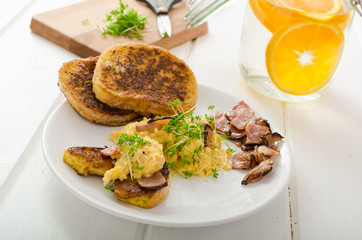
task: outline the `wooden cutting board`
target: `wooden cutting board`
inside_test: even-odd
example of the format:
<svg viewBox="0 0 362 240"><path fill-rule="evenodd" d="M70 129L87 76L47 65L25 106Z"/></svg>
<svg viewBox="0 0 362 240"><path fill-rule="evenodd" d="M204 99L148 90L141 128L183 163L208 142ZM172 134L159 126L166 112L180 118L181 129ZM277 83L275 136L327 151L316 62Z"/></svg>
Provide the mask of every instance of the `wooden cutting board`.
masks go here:
<svg viewBox="0 0 362 240"><path fill-rule="evenodd" d="M103 20L110 11L119 7L119 0L90 0L43 13L38 14L32 17L30 27L32 31L74 53L81 57L97 56L102 52L109 47L120 43L135 42L141 42L156 45L168 49L207 33L208 29L206 23L196 28L187 28L186 23L183 19L189 9L185 5L185 1L175 4L169 12L172 28L172 37L161 38L157 25L157 19L156 15L145 3L134 0L123 0L123 2L128 4L129 8L133 8L142 16L147 17L147 21L144 29L141 33L145 36L143 40L131 39L124 37L110 35L102 36L101 31L95 26L103 24Z"/></svg>

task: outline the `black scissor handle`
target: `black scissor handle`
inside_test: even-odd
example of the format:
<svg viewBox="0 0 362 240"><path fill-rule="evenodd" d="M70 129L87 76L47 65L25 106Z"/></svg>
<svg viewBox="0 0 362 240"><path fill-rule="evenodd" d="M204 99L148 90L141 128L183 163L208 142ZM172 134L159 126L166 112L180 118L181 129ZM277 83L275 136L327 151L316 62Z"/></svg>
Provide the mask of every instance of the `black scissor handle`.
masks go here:
<svg viewBox="0 0 362 240"><path fill-rule="evenodd" d="M164 0L163 6L164 6L167 11L169 11L171 9L172 5L173 5L177 3L183 1L181 0Z"/></svg>
<svg viewBox="0 0 362 240"><path fill-rule="evenodd" d="M167 14L170 9L172 6L174 4L183 1L181 0L164 0L163 4L161 5L155 0L137 0L143 2L149 5L152 10L157 14Z"/></svg>

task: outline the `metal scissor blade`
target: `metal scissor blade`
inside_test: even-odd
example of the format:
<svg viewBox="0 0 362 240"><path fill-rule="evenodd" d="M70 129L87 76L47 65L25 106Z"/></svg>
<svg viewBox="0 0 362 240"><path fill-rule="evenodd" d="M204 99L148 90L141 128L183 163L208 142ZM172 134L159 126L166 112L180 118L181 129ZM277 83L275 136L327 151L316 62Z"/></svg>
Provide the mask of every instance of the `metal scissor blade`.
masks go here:
<svg viewBox="0 0 362 240"><path fill-rule="evenodd" d="M171 22L169 16L166 14L158 14L157 18L158 26L159 31L162 38L167 37L165 36L171 37Z"/></svg>

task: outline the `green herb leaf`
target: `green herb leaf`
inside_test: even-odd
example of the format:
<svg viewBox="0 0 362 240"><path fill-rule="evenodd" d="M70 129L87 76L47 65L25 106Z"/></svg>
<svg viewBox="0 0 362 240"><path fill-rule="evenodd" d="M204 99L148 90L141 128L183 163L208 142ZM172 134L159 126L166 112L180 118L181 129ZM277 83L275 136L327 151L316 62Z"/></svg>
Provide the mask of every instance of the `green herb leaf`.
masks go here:
<svg viewBox="0 0 362 240"><path fill-rule="evenodd" d="M120 0L120 7L111 11L112 12L108 13L103 21L104 25L98 25L102 32L102 35L110 34L120 36L124 36L132 39L135 37L139 39L143 39L144 37L140 31L144 29L147 18L142 16L138 15L137 11L133 9L129 9L127 4L125 4Z"/></svg>
<svg viewBox="0 0 362 240"><path fill-rule="evenodd" d="M193 172L185 171L184 176L186 177L184 178L189 178L193 176L194 173Z"/></svg>
<svg viewBox="0 0 362 240"><path fill-rule="evenodd" d="M211 169L213 173L213 177L216 178L220 177L219 176L218 170L219 172L219 170L212 168L214 169Z"/></svg>
<svg viewBox="0 0 362 240"><path fill-rule="evenodd" d="M169 168L175 168L176 162L166 162Z"/></svg>
<svg viewBox="0 0 362 240"><path fill-rule="evenodd" d="M184 155L182 158L182 162L185 166L186 164L190 165L190 161L189 160L188 155Z"/></svg>
<svg viewBox="0 0 362 240"><path fill-rule="evenodd" d="M83 20L82 19L82 24L85 24L83 25L88 24L89 24L89 19L88 18Z"/></svg>
<svg viewBox="0 0 362 240"><path fill-rule="evenodd" d="M110 191L114 192L113 184L109 185L107 185L104 187L106 190L110 190Z"/></svg>
<svg viewBox="0 0 362 240"><path fill-rule="evenodd" d="M137 162L137 164L136 169L141 170L145 169L144 168L144 166L139 166Z"/></svg>
<svg viewBox="0 0 362 240"><path fill-rule="evenodd" d="M208 110L213 110L215 107L216 106L210 105L208 106Z"/></svg>

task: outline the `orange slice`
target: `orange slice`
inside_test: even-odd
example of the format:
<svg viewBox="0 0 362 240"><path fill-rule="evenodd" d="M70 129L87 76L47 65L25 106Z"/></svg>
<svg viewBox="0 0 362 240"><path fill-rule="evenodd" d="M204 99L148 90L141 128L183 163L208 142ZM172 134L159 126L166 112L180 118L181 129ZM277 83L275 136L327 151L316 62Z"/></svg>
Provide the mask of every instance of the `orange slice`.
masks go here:
<svg viewBox="0 0 362 240"><path fill-rule="evenodd" d="M292 24L306 22L312 22L337 25L342 29L345 29L352 17L351 11L344 10L342 6L341 0L249 0L249 4L256 17L269 31L273 33L280 29L291 25Z"/></svg>
<svg viewBox="0 0 362 240"><path fill-rule="evenodd" d="M314 14L336 14L342 11L342 5L341 0L275 0L278 2L283 6L289 8Z"/></svg>
<svg viewBox="0 0 362 240"><path fill-rule="evenodd" d="M306 24L298 24L275 33L269 42L266 51L266 65L270 78L279 89L284 92L295 95L305 95L313 93L321 89L329 82L335 71L342 53L344 42L344 38L343 31L337 26L312 23Z"/></svg>
<svg viewBox="0 0 362 240"><path fill-rule="evenodd" d="M249 0L249 5L257 19L272 33L276 31L277 27L278 27L282 24L284 24L290 20L290 18L289 14L283 14L278 10L283 10L283 8L279 7L274 4L274 1L258 0Z"/></svg>

